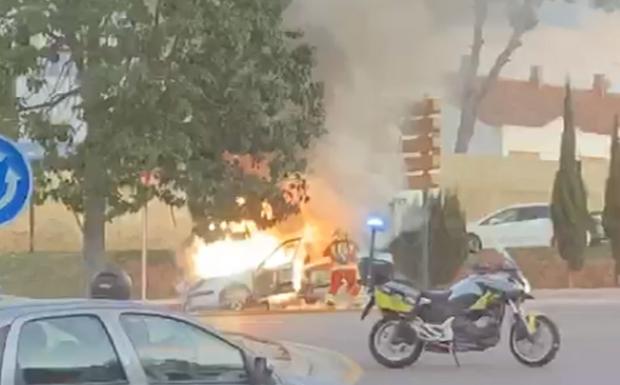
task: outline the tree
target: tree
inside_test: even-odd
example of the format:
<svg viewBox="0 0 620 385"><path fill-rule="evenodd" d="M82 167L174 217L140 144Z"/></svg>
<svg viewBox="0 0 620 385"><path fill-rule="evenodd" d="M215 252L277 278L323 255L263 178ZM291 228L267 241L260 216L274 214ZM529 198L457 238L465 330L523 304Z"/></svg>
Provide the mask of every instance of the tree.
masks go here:
<svg viewBox="0 0 620 385"><path fill-rule="evenodd" d="M612 255L615 261L614 278L617 286L620 274L620 142L618 130L619 130L618 116L616 115L611 138L610 163L609 170L609 174L606 185L605 198L605 206L603 214L603 225L607 235L610 240Z"/></svg>
<svg viewBox="0 0 620 385"><path fill-rule="evenodd" d="M187 55L188 67L185 72L193 100L191 141L202 145L189 152L181 174L177 171L175 159L163 159L160 165L178 190L186 191L189 210L197 224L196 233L206 237L212 233L206 230L215 222L226 221L252 220L262 227L268 227L298 211L299 205L308 201L307 185L302 176L305 169L304 150L308 148L312 140L323 133L324 110L322 101L323 85L313 81L314 51L308 45L300 44L301 33L282 30L282 14L290 1L257 2L248 0L237 2L202 2L198 13L195 7L174 3L182 28L190 21L202 38L196 49ZM202 117L193 116L200 108ZM266 203L269 207L270 215L264 211Z"/></svg>
<svg viewBox="0 0 620 385"><path fill-rule="evenodd" d="M574 115L570 85L567 83L564 110L564 128L561 141L561 149L559 165L559 169L556 174L552 192L551 213L554 231L554 235L560 256L567 262L569 273L569 286L572 286L572 272L582 269L584 261L584 254L587 243L587 231L590 219L587 206L587 199L585 187L582 178L580 165L576 158L576 132L574 124Z"/></svg>
<svg viewBox="0 0 620 385"><path fill-rule="evenodd" d="M469 254L465 216L461 208L458 196L454 193L446 193L443 197L435 198L431 203L431 219L430 223L431 235L431 256L429 265L431 281L432 285L437 285L450 283L455 277L459 269L466 260Z"/></svg>
<svg viewBox="0 0 620 385"><path fill-rule="evenodd" d="M461 97L461 114L455 147L455 153L467 153L470 142L474 134L479 107L484 98L497 80L504 66L509 62L512 55L522 44L522 37L529 31L536 27L538 20L536 9L540 4L540 0L520 0L516 2L511 2L509 9L509 21L512 28L512 33L503 50L498 54L492 67L482 81L479 80L479 72L480 60L484 42L484 28L487 18L490 0L474 0L474 29L472 46L468 64L464 76Z"/></svg>
<svg viewBox="0 0 620 385"><path fill-rule="evenodd" d="M474 19L473 26L473 36L471 50L467 67L462 80L461 99L461 113L455 149L455 153L467 153L470 142L475 132L475 126L480 106L488 92L496 82L505 66L510 60L514 53L521 47L523 36L538 25L538 19L537 10L544 0L520 0L516 1L496 0L473 0ZM490 5L497 3L504 5L509 4L508 18L512 33L504 48L497 56L489 72L483 77L479 76L480 60L484 44L484 30ZM611 12L620 9L620 0L591 0L590 5L595 8L599 8ZM432 7L441 7L439 0L428 0ZM450 0L450 8L454 7L454 2ZM569 4L574 0L564 0Z"/></svg>
<svg viewBox="0 0 620 385"><path fill-rule="evenodd" d="M18 134L39 143L45 151L40 188L48 197L59 201L82 216L84 259L90 273L103 264L105 245L105 222L125 213L138 211L152 196L176 207L188 203L195 217L207 214L220 220L233 220L241 209L215 210L221 207L229 208L242 191L246 197L245 213L259 217L257 207L268 201L273 207L274 215L261 224L268 225L296 210L300 201L285 201L281 194L281 182L285 174L304 171L303 151L323 130L322 86L312 81L313 50L300 42L301 33L282 30L282 14L289 1L282 0L265 2L245 1L105 0L5 0L0 5L1 70L0 84L10 82L19 77L27 85L28 93L19 97L16 104L21 121ZM248 154L255 160L268 162L269 178L260 178L246 172L226 154ZM139 183L140 172L157 169L161 180L157 188L147 189ZM57 76L48 77L50 68L57 70Z"/></svg>
<svg viewBox="0 0 620 385"><path fill-rule="evenodd" d="M447 193L439 197L431 198L429 202L430 212L430 253L429 258L430 280L432 285L438 285L450 283L455 277L459 269L468 257L469 248L468 247L465 220L457 195L452 193ZM411 279L419 278L423 250L424 230L419 226L412 229L408 229L397 236L391 244L390 249L394 256L395 265L398 271ZM408 216L418 217L422 215L421 210L415 209L408 212Z"/></svg>

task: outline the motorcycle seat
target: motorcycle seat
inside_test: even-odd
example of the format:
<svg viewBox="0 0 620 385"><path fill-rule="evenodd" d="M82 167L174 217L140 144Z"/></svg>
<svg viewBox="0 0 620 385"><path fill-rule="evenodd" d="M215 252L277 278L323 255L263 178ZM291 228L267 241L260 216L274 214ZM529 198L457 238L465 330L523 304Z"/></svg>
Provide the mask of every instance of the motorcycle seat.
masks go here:
<svg viewBox="0 0 620 385"><path fill-rule="evenodd" d="M429 299L434 302L447 302L452 293L451 290L426 290L421 293L423 297Z"/></svg>

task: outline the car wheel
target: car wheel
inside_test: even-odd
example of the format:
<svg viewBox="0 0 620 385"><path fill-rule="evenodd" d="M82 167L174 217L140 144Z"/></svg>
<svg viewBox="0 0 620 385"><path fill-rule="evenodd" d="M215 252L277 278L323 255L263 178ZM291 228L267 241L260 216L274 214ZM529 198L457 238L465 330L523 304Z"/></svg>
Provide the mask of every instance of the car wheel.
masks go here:
<svg viewBox="0 0 620 385"><path fill-rule="evenodd" d="M468 234L468 245L470 253L474 254L479 253L482 249L482 243L480 239L477 235L473 234Z"/></svg>
<svg viewBox="0 0 620 385"><path fill-rule="evenodd" d="M244 285L234 285L236 286L231 286L223 290L220 295L220 308L236 311L241 311L245 309L248 303L251 296L250 290Z"/></svg>

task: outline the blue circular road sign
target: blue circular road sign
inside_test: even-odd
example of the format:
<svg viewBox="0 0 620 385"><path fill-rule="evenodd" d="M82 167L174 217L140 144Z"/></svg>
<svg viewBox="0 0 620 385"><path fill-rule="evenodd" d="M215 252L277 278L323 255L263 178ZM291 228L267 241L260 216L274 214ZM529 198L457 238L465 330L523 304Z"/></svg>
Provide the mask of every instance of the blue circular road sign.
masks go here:
<svg viewBox="0 0 620 385"><path fill-rule="evenodd" d="M30 200L33 188L33 176L29 161L27 158L12 140L0 135L0 226L7 224L17 217L28 204Z"/></svg>

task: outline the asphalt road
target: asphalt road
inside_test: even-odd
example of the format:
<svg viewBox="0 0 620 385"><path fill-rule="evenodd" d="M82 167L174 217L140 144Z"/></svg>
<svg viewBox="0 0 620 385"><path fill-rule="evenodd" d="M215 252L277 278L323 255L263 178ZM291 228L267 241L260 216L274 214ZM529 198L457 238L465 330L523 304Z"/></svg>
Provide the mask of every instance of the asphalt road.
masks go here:
<svg viewBox="0 0 620 385"><path fill-rule="evenodd" d="M302 314L286 314L239 316L205 317L204 322L225 331L240 332L265 338L297 342L326 348L343 354L357 362L363 371L359 383L364 385L459 384L495 385L500 384L581 385L589 383L600 385L616 385L620 383L620 305L618 301L606 303L602 301L583 304L570 302L534 304L529 307L544 312L555 320L559 326L562 338L562 344L557 359L545 368L533 369L522 366L511 356L506 342L491 350L481 353L465 353L460 355L461 369L455 366L450 356L425 353L413 367L400 370L391 370L384 368L375 362L368 351L367 337L374 319L369 319L364 322L359 322L359 313L353 312Z"/></svg>

